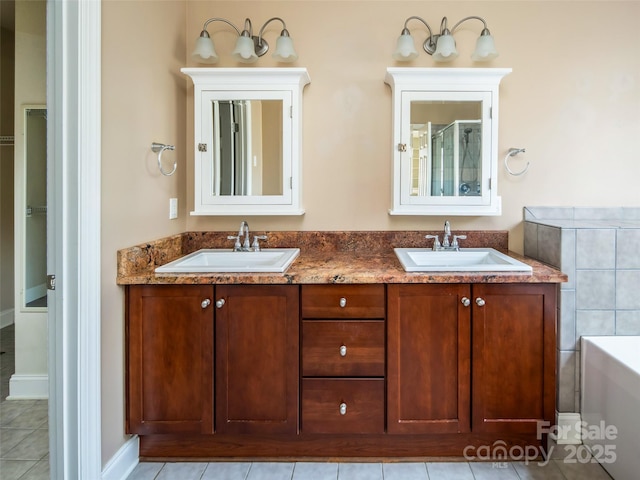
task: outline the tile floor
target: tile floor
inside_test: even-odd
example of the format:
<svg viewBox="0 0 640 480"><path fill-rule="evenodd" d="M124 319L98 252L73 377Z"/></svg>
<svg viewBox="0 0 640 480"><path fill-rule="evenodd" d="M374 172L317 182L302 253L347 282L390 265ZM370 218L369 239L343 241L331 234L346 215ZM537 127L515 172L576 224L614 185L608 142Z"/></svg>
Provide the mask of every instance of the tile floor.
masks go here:
<svg viewBox="0 0 640 480"><path fill-rule="evenodd" d="M0 479L5 480L49 480L48 433L48 402L44 400L6 400L9 390L9 379L15 370L14 325L0 329L0 351L5 353L0 354Z"/></svg>
<svg viewBox="0 0 640 480"><path fill-rule="evenodd" d="M523 462L494 463L486 462L418 462L396 463L331 463L285 462L281 463L267 462L165 463L148 462L140 463L126 480L336 480L522 480L526 479L537 480L545 479L558 480L609 480L612 478L596 463L566 463L559 459L553 459L543 467L534 462L527 465Z"/></svg>

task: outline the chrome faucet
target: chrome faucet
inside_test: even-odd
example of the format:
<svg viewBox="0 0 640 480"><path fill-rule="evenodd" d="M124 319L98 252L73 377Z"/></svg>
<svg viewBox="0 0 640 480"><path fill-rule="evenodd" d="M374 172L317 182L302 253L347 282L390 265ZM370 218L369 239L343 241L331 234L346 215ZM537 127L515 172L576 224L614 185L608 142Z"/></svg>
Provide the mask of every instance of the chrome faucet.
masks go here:
<svg viewBox="0 0 640 480"><path fill-rule="evenodd" d="M434 239L432 250L435 251L459 251L459 244L458 239L467 239L466 235L453 235L453 241L448 240L452 235L449 221L445 221L443 239L442 244L440 241L438 235L426 235L425 238L430 239Z"/></svg>
<svg viewBox="0 0 640 480"><path fill-rule="evenodd" d="M228 240L235 240L233 251L235 252L250 251L258 252L262 249L259 243L259 240L267 240L267 235L254 235L253 243L250 242L250 232L248 223L246 221L242 221L240 225L239 231L237 236L235 235L228 236ZM241 243L240 238L244 236L243 240Z"/></svg>
<svg viewBox="0 0 640 480"><path fill-rule="evenodd" d="M447 219L444 224L444 231L442 245L445 249L450 246L450 242L449 237L451 236L451 232L450 223Z"/></svg>
<svg viewBox="0 0 640 480"><path fill-rule="evenodd" d="M230 240L235 240L233 251L250 251L251 244L250 241L249 225L246 221L242 221L237 236L232 235L227 237ZM240 239L244 234L244 239L242 243L241 243Z"/></svg>
<svg viewBox="0 0 640 480"><path fill-rule="evenodd" d="M249 224L245 221L242 221L240 226L239 235L240 236L244 235L244 239L242 249L244 251L250 251L250 245L251 247L250 238Z"/></svg>

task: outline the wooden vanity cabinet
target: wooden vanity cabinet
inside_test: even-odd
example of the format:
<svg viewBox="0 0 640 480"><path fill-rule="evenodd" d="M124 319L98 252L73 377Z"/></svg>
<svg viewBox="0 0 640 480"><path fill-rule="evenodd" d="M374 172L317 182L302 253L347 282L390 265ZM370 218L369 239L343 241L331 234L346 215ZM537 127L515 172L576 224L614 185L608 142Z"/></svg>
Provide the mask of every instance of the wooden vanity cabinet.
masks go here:
<svg viewBox="0 0 640 480"><path fill-rule="evenodd" d="M132 285L126 289L127 385L127 433L150 434L279 433L296 433L298 427L299 337L299 287L290 285L285 286L221 285L214 287L210 285Z"/></svg>
<svg viewBox="0 0 640 480"><path fill-rule="evenodd" d="M508 445L546 447L545 438L537 438L537 426L539 421L554 422L555 407L556 284L456 284L215 285L143 285L126 287L127 433L139 433L141 458L274 457L373 457L462 456L467 446L490 446L499 440Z"/></svg>
<svg viewBox="0 0 640 480"><path fill-rule="evenodd" d="M216 301L224 300L224 305L216 310L216 433L227 434L296 434L298 429L299 335L299 290L297 286L287 285L217 285L216 290Z"/></svg>
<svg viewBox="0 0 640 480"><path fill-rule="evenodd" d="M555 403L556 286L551 284L421 284L417 285L388 285L387 378L387 412L389 433L460 433L509 435L526 434L535 439L538 421L554 422Z"/></svg>
<svg viewBox="0 0 640 480"><path fill-rule="evenodd" d="M127 407L126 432L144 435L159 434L213 433L213 364L214 325L213 320L213 286L149 285L133 285L126 288L126 311Z"/></svg>

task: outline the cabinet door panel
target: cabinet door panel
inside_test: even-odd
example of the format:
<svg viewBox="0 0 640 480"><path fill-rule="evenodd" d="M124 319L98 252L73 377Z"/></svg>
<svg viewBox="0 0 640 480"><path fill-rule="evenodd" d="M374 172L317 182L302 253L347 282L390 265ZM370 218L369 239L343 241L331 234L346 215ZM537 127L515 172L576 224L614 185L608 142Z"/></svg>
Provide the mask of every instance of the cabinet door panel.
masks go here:
<svg viewBox="0 0 640 480"><path fill-rule="evenodd" d="M233 286L223 285L216 288L216 299L224 298L225 305L216 311L216 431L222 433L297 433L299 357L298 287L292 286Z"/></svg>
<svg viewBox="0 0 640 480"><path fill-rule="evenodd" d="M473 318L473 430L480 432L503 432L526 433L535 432L538 420L553 420L555 405L555 285L474 285L474 299L481 298L485 302L482 307L474 303Z"/></svg>
<svg viewBox="0 0 640 480"><path fill-rule="evenodd" d="M388 285L387 376L388 380L387 403L388 433L453 433L469 431L470 391L470 308L463 305L461 299L469 294L469 285L424 285Z"/></svg>
<svg viewBox="0 0 640 480"><path fill-rule="evenodd" d="M126 328L127 338L128 433L148 434L157 433L213 433L213 313L211 305L202 309L201 301L213 298L213 286L150 286L130 286L127 291L128 305Z"/></svg>

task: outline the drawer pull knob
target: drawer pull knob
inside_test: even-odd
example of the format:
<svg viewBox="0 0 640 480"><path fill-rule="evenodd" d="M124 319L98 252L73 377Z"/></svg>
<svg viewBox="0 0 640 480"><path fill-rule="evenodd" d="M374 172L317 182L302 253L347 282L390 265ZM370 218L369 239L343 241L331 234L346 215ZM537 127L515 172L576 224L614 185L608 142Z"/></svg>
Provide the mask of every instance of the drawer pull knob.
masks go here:
<svg viewBox="0 0 640 480"><path fill-rule="evenodd" d="M342 402L339 407L339 411L341 415L346 415L347 407L346 403Z"/></svg>
<svg viewBox="0 0 640 480"><path fill-rule="evenodd" d="M486 302L485 301L483 298L479 297L477 298L476 299L476 304L480 307L484 306Z"/></svg>
<svg viewBox="0 0 640 480"><path fill-rule="evenodd" d="M201 304L202 309L203 309L207 308L210 304L211 303L210 299L206 299L202 301Z"/></svg>
<svg viewBox="0 0 640 480"><path fill-rule="evenodd" d="M218 309L222 308L225 304L226 303L223 297L220 299L216 301L216 306Z"/></svg>
<svg viewBox="0 0 640 480"><path fill-rule="evenodd" d="M464 296L461 300L461 303L466 307L470 306L471 302L469 298L465 297Z"/></svg>
<svg viewBox="0 0 640 480"><path fill-rule="evenodd" d="M340 356L345 357L347 353L347 347L344 345L342 345L339 350L340 354Z"/></svg>
<svg viewBox="0 0 640 480"><path fill-rule="evenodd" d="M344 308L345 307L347 303L347 299L345 297L341 297L339 303L340 307Z"/></svg>

